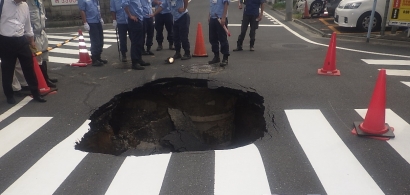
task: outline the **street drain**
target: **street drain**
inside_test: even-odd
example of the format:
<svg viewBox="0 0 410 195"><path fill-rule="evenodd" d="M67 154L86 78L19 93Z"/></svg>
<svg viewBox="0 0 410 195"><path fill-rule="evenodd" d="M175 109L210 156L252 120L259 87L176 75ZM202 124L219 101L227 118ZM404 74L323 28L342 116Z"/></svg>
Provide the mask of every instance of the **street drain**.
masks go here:
<svg viewBox="0 0 410 195"><path fill-rule="evenodd" d="M75 148L82 151L118 155L124 153L137 156L162 153L192 151L198 151L233 148L249 144L260 138L262 138L267 130L264 115L263 97L254 92L223 87L216 87L212 89L208 87L209 80L180 78L169 78L155 81L144 85L131 91L117 95L111 100L96 110L91 116L90 130L76 144Z"/></svg>

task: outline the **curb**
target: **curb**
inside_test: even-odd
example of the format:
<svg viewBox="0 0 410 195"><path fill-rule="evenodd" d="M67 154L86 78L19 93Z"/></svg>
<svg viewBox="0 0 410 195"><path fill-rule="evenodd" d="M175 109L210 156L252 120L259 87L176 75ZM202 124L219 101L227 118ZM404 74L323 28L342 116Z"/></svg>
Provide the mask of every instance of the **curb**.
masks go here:
<svg viewBox="0 0 410 195"><path fill-rule="evenodd" d="M386 39L376 38L371 36L369 42L369 44L373 44L388 45L393 46L410 47L410 41L401 41ZM291 20L297 24L298 24L307 28L312 31L321 35L322 37L329 38L331 37L331 34L329 34L317 29L306 23L298 19L293 19ZM352 41L361 42L366 42L367 38L368 37L348 36L350 35L337 34L337 37L340 39ZM279 14L285 17L284 13L280 12L279 10L273 9L272 10Z"/></svg>

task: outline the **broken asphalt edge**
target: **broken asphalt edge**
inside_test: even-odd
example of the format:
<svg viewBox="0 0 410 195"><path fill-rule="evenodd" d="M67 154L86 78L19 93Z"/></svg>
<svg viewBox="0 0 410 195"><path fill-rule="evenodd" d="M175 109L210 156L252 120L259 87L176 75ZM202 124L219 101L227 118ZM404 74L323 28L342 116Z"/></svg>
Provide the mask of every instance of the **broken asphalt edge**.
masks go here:
<svg viewBox="0 0 410 195"><path fill-rule="evenodd" d="M384 39L375 39L371 37L369 41L369 43L373 44L388 45L393 46L410 47L410 42L408 41L400 41ZM303 26L316 33L321 35L323 37L327 38L331 38L331 34L323 32L324 31L319 30L304 22L298 19L296 19L292 18L292 21L299 25ZM361 42L366 42L367 38L366 37L348 36L350 35L337 34L337 38L340 39L352 41ZM285 16L285 14L278 10L275 9L271 9L274 11L279 14L283 16Z"/></svg>

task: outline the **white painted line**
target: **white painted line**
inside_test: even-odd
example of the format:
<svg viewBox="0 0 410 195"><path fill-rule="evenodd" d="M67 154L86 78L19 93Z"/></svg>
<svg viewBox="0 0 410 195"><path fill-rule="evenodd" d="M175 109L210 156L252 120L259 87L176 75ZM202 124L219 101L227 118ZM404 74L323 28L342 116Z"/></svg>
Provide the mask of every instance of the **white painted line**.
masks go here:
<svg viewBox="0 0 410 195"><path fill-rule="evenodd" d="M49 56L49 62L56 63L66 64L77 63L79 60L79 58L68 58L61 57ZM79 54L79 52L77 53ZM77 56L79 57L79 55Z"/></svg>
<svg viewBox="0 0 410 195"><path fill-rule="evenodd" d="M379 60L367 59L363 59L361 60L368 64L377 65L410 65L410 60Z"/></svg>
<svg viewBox="0 0 410 195"><path fill-rule="evenodd" d="M32 134L36 131L42 126L49 121L53 117L20 117L12 123L0 131L0 141L1 145L0 150L0 158Z"/></svg>
<svg viewBox="0 0 410 195"><path fill-rule="evenodd" d="M394 149L410 164L410 140L410 125L404 120L390 109L386 109L385 122L389 124L390 126L394 128L394 130L395 138L393 138L387 141L392 147ZM364 118L367 112L367 109L355 109L358 114Z"/></svg>
<svg viewBox="0 0 410 195"><path fill-rule="evenodd" d="M275 20L287 30L293 34L297 37L309 43L321 46L328 47L328 45L327 44L323 44L312 41L304 37L279 21L269 14L265 12L267 16L268 16L275 19ZM392 56L397 57L410 58L410 56L393 54L380 53L376 52L372 52L360 50L353 49L341 47L335 47L338 49L349 51L357 52L362 53L372 54L386 56Z"/></svg>
<svg viewBox="0 0 410 195"><path fill-rule="evenodd" d="M410 87L410 82L401 81L402 83Z"/></svg>
<svg viewBox="0 0 410 195"><path fill-rule="evenodd" d="M18 179L10 186L6 190L2 195L32 194L53 194L60 185L82 160L87 154L87 153L80 151L74 149L74 144L88 131L90 120L88 120L72 134L49 151Z"/></svg>
<svg viewBox="0 0 410 195"><path fill-rule="evenodd" d="M78 41L74 41L76 42L69 42L64 44L64 46L77 46L78 48L79 44ZM52 46L63 42L59 41L50 41L49 39L48 44L49 42L49 46ZM110 47L112 45L106 44L105 45L104 43L103 48L105 48L105 49ZM90 43L86 43L86 47L89 48L91 47L91 44ZM62 45L61 47L63 47Z"/></svg>
<svg viewBox="0 0 410 195"><path fill-rule="evenodd" d="M55 53L70 54L75 54L79 55L79 51L81 50L77 49L70 49L60 48L56 48L52 50L51 49L50 53Z"/></svg>
<svg viewBox="0 0 410 195"><path fill-rule="evenodd" d="M73 37L66 36L52 35L48 35L46 36L50 39L52 39L67 40L72 38ZM116 39L104 39L104 42L112 42L116 43L117 42ZM90 40L89 38L88 38L84 38L84 40L86 43L91 41ZM83 36L86 37L86 35Z"/></svg>
<svg viewBox="0 0 410 195"><path fill-rule="evenodd" d="M340 138L323 115L320 110L285 110L292 129L298 141L313 167L327 194L347 194L351 195L355 194L359 195L368 194L376 195L377 194L384 194L383 192Z"/></svg>
<svg viewBox="0 0 410 195"><path fill-rule="evenodd" d="M105 41L105 37L116 38L116 34L105 34L102 36L104 37L104 41ZM89 37L89 35L87 34L83 34L84 37ZM73 35L77 35L75 34L70 34ZM115 33L115 31L113 32Z"/></svg>
<svg viewBox="0 0 410 195"><path fill-rule="evenodd" d="M167 154L154 155L146 156L142 156L138 157L132 156L126 158L113 180L105 194L110 195L110 194L115 195L122 194L120 195L135 194L159 194L163 181L165 174L171 155L171 153Z"/></svg>
<svg viewBox="0 0 410 195"><path fill-rule="evenodd" d="M393 76L410 76L410 70L404 70L390 69L386 69L386 75Z"/></svg>
<svg viewBox="0 0 410 195"><path fill-rule="evenodd" d="M258 150L254 143L246 146L229 150L215 150L215 177L214 194L217 195L233 194L237 195L244 194L242 195L259 194L271 194L271 193L264 166L262 159Z"/></svg>
<svg viewBox="0 0 410 195"><path fill-rule="evenodd" d="M0 122L7 118L14 113L20 109L24 106L33 99L29 96L28 96L26 97L21 101L19 103L15 105L11 108L2 114L0 116Z"/></svg>
<svg viewBox="0 0 410 195"><path fill-rule="evenodd" d="M281 25L269 24L260 24L257 26L262 27L283 27ZM242 25L240 24L228 24L228 27L239 27Z"/></svg>

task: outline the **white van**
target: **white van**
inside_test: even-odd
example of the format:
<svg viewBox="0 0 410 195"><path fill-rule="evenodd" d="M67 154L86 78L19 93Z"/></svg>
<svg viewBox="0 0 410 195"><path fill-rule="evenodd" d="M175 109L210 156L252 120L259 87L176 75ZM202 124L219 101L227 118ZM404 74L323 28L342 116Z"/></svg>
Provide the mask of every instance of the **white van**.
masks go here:
<svg viewBox="0 0 410 195"><path fill-rule="evenodd" d="M374 1L372 0L342 0L336 9L334 22L340 26L345 27L355 27L362 31L366 31L368 30L371 13ZM386 0L377 0L376 8L373 23L372 30L380 29L382 20L382 16L384 15Z"/></svg>

